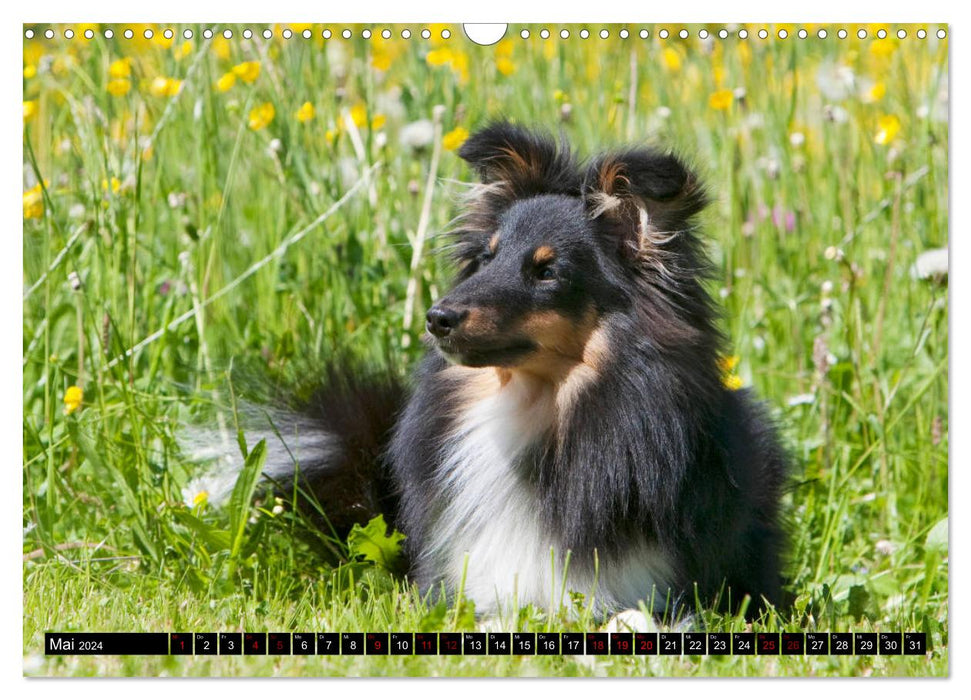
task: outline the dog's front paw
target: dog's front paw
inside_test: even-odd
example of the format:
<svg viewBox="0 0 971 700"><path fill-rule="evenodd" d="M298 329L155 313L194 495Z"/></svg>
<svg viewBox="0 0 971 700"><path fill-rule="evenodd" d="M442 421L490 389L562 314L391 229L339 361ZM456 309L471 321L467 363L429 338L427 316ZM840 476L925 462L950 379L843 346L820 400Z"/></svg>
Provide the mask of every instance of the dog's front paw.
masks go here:
<svg viewBox="0 0 971 700"><path fill-rule="evenodd" d="M609 620L604 631L609 633L624 632L657 632L658 628L652 616L648 616L638 610L633 609L629 609L618 613Z"/></svg>

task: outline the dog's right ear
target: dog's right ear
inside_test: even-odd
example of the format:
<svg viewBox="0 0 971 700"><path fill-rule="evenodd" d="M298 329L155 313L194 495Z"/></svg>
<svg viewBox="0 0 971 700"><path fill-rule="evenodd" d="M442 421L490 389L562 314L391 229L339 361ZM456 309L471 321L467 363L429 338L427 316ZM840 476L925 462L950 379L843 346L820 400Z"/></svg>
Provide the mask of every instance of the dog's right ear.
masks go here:
<svg viewBox="0 0 971 700"><path fill-rule="evenodd" d="M579 187L579 177L572 154L565 145L560 146L547 134L526 129L507 122L496 122L474 133L459 149L458 155L469 163L485 185L502 185L514 198L544 193L575 194Z"/></svg>

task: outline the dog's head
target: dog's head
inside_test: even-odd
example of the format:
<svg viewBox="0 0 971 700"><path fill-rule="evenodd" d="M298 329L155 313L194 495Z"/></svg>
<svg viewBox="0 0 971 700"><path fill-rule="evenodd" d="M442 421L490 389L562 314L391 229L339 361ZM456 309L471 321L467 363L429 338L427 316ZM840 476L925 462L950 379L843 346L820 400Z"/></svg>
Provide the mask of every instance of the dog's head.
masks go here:
<svg viewBox="0 0 971 700"><path fill-rule="evenodd" d="M501 122L475 133L458 151L482 180L472 189L457 228L455 255L460 270L455 286L428 311L426 328L438 349L452 362L475 367L523 368L552 375L561 367L581 361L602 318L613 312L624 312L660 332L659 341L678 342L697 330L690 298L701 294L704 307L708 299L697 285L703 257L689 229L690 219L705 206L705 197L694 175L675 156L649 149L635 149L600 155L585 165L578 162L564 143L560 145L546 135Z"/></svg>

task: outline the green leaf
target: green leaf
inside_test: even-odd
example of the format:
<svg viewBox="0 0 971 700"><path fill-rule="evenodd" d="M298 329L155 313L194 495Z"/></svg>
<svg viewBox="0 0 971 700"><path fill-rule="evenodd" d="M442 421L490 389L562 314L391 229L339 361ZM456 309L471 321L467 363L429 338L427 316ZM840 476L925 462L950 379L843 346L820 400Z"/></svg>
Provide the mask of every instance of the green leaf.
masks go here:
<svg viewBox="0 0 971 700"><path fill-rule="evenodd" d="M240 551L243 543L245 528L249 515L251 502L266 459L266 440L261 440L249 453L232 492L229 503L230 515L231 557L236 558Z"/></svg>
<svg viewBox="0 0 971 700"><path fill-rule="evenodd" d="M378 515L362 528L358 523L354 525L348 537L348 548L351 558L360 557L390 571L395 571L401 561L401 542L405 539L404 535L394 530L388 535L388 527L382 515Z"/></svg>
<svg viewBox="0 0 971 700"><path fill-rule="evenodd" d="M211 553L230 549L230 536L228 531L213 527L190 513L182 510L173 510L172 514L175 520L196 534Z"/></svg>
<svg viewBox="0 0 971 700"><path fill-rule="evenodd" d="M863 585L853 585L849 591L849 614L853 616L858 621L862 618L865 613L866 607L870 598L870 594Z"/></svg>

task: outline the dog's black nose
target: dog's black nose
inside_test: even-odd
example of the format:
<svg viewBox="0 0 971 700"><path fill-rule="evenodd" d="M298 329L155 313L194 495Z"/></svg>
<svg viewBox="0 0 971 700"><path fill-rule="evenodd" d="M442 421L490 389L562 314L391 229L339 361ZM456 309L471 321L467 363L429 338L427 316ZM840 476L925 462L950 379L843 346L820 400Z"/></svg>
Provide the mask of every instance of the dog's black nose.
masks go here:
<svg viewBox="0 0 971 700"><path fill-rule="evenodd" d="M429 310L426 316L426 327L429 332L439 338L443 338L449 335L461 322L467 314L467 312L460 312L448 307L441 307L436 305Z"/></svg>

